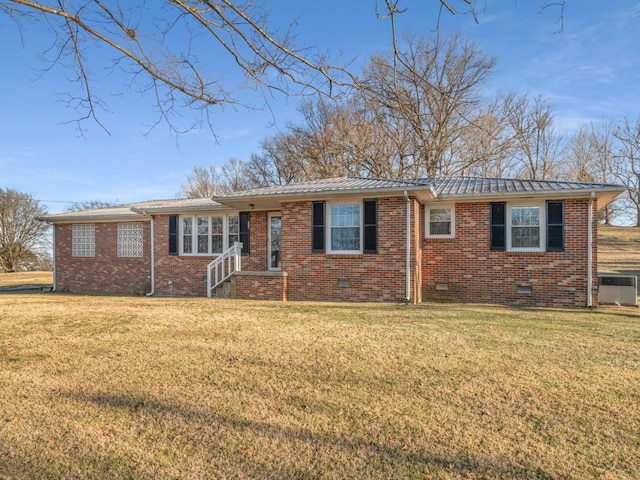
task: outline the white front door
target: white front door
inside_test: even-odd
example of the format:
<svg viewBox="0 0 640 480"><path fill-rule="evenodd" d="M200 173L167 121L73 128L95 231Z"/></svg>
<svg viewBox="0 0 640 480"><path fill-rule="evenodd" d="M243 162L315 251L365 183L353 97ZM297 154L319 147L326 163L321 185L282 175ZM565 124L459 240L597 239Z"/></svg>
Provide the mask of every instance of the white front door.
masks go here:
<svg viewBox="0 0 640 480"><path fill-rule="evenodd" d="M281 270L281 218L279 213L268 214L268 222L269 226L268 233L268 270Z"/></svg>

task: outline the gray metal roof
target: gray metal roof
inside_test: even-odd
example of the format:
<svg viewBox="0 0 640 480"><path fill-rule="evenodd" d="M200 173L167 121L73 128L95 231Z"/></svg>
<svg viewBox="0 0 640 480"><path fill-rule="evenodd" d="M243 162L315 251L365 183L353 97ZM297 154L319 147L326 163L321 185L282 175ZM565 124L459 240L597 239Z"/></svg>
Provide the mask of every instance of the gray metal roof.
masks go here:
<svg viewBox="0 0 640 480"><path fill-rule="evenodd" d="M161 212L165 213L189 211L215 210L228 208L214 201L210 198L200 198L198 199L177 199L155 200L125 204L117 206L93 209L74 212L67 212L39 217L40 220L54 222L86 221L105 220L119 220L136 219L140 220L146 217L145 212L150 213L156 213Z"/></svg>
<svg viewBox="0 0 640 480"><path fill-rule="evenodd" d="M289 185L260 188L238 192L215 198L156 200L77 212L69 212L45 216L41 220L53 222L139 219L147 218L145 214L167 214L189 212L223 210L232 208L241 210L252 209L272 210L280 208L280 202L287 200L325 198L329 196L365 195L388 196L401 196L405 191L423 202L435 200L451 200L468 201L530 196L545 196L549 198L586 197L594 193L599 199L599 208L607 204L625 190L622 186L610 184L471 177L460 177L429 179L399 180L353 177L341 177L296 183Z"/></svg>
<svg viewBox="0 0 640 480"><path fill-rule="evenodd" d="M347 192L368 190L389 189L403 189L429 185L433 182L429 179L413 180L396 180L373 178L351 177L338 177L334 178L308 181L288 185L267 187L237 192L221 197L217 197L220 199L231 199L237 197L246 197L250 196L255 197L285 195L294 195L331 192Z"/></svg>
<svg viewBox="0 0 640 480"><path fill-rule="evenodd" d="M605 190L622 191L622 187L610 184L555 181L549 181L514 179L470 177L435 178L433 185L438 197L454 197L458 198L484 196L490 195L523 194L576 193L587 193Z"/></svg>
<svg viewBox="0 0 640 480"><path fill-rule="evenodd" d="M430 180L397 180L373 178L349 177L340 177L327 179L316 180L281 186L266 187L233 193L229 195L215 198L219 202L241 210L249 209L270 210L278 210L282 201L310 200L361 195L365 196L374 195L379 197L386 196L402 196L405 191L422 201L429 201L434 195Z"/></svg>

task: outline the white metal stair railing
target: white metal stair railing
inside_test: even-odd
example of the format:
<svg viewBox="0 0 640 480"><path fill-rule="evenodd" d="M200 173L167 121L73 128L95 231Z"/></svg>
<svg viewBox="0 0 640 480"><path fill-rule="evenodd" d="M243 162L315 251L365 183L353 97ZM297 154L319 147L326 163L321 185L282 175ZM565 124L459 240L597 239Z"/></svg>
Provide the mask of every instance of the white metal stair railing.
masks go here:
<svg viewBox="0 0 640 480"><path fill-rule="evenodd" d="M212 298L212 291L234 274L237 271L241 271L241 260L242 242L235 242L233 246L209 263L207 269L207 296Z"/></svg>

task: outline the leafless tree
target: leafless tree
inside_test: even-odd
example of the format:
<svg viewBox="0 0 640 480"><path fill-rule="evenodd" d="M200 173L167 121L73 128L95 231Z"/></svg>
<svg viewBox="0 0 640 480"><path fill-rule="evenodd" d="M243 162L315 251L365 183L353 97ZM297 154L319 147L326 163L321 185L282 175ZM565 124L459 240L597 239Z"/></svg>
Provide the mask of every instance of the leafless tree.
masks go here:
<svg viewBox="0 0 640 480"><path fill-rule="evenodd" d="M580 129L570 138L568 152L563 165L563 177L570 181L612 183L616 181L613 168L614 160L614 124L604 121L599 124L590 123L581 125ZM602 210L602 221L609 225L618 212L619 206L617 202L613 202Z"/></svg>
<svg viewBox="0 0 640 480"><path fill-rule="evenodd" d="M251 179L251 173L249 170L249 164L241 160L232 158L223 163L219 169L213 165L206 167L196 166L187 177L178 196L182 198L208 198L228 194L237 191L246 190L257 186Z"/></svg>
<svg viewBox="0 0 640 480"><path fill-rule="evenodd" d="M640 228L640 118L634 126L627 120L613 133L619 142L617 154L614 158L614 173L617 179L626 187L627 199L634 214L636 219L636 226Z"/></svg>
<svg viewBox="0 0 640 480"><path fill-rule="evenodd" d="M31 195L9 188L4 189L0 188L0 267L7 273L15 272L22 267L34 262L44 251L47 245L47 234L49 227L46 223L39 221L38 217L46 215L46 208L40 205L39 201L34 199Z"/></svg>
<svg viewBox="0 0 640 480"><path fill-rule="evenodd" d="M97 91L91 67L97 59L105 59L110 67L125 74L124 90L134 89L149 94L159 114L155 122L166 122L173 131L180 132L205 125L213 130L210 115L225 105L246 105L244 88L234 88L222 79L235 67L267 100L275 91L291 95L321 94L333 96L347 87L357 85L357 79L349 72L347 62L332 59L317 47L296 43L295 19L284 29L272 26L270 11L266 5L249 0L160 0L156 2L113 0L0 0L0 12L16 21L21 28L27 22L53 32L56 43L46 51L49 64L44 69L59 65L71 69L80 88L76 93L69 92L69 104L80 111L79 129L83 120L90 118L105 128L100 119L100 110L106 106ZM396 45L396 18L408 9L412 2L397 0L371 0L377 16L390 21L391 37ZM478 15L478 0L432 0L444 13ZM186 109L200 114L187 124L181 115ZM543 4L543 8L559 6L562 20L566 1ZM439 14L432 26L437 29Z"/></svg>
<svg viewBox="0 0 640 480"><path fill-rule="evenodd" d="M132 87L146 93L150 92L158 112L158 122L165 121L177 132L206 124L211 126L209 116L217 106L246 104L221 79L233 66L245 75L250 84L267 95L276 92L298 95L314 92L332 96L343 86L353 85L354 79L345 67L332 63L324 53L307 45L296 45L293 27L295 20L284 30L270 26L269 8L251 0L168 0L157 2L128 2L116 0L70 0L64 1L0 0L0 11L21 24L33 22L55 33L56 43L48 52L49 68L57 63L72 70L82 92L70 98L70 103L83 112L83 119L92 118L100 124L98 111L103 105L99 96L94 94L94 83L89 60L97 56L104 57L106 48L112 67L126 74ZM181 126L177 116L183 107L200 112L195 124Z"/></svg>
<svg viewBox="0 0 640 480"><path fill-rule="evenodd" d="M252 155L248 165L248 169L250 181L257 186L285 185L309 179L305 169L304 161L300 156L301 147L299 138L289 131L284 131L265 138L261 143L261 153Z"/></svg>
<svg viewBox="0 0 640 480"><path fill-rule="evenodd" d="M223 187L223 183L216 167L212 166L206 167L196 166L188 176L185 182L181 185L182 189L178 196L185 198L205 198L227 193L227 190Z"/></svg>
<svg viewBox="0 0 640 480"><path fill-rule="evenodd" d="M409 139L403 146L408 150L397 153L400 157L410 159L405 176L427 176L431 177L458 174L470 165L461 164L462 157L456 155L463 130L473 125L472 121L482 104L480 88L491 72L495 64L494 60L482 54L474 42L455 35L445 38L435 35L429 40L408 37L406 51L395 50L392 54L374 56L366 67L361 83L365 86L361 89L366 108L372 112L388 130L387 136Z"/></svg>
<svg viewBox="0 0 640 480"><path fill-rule="evenodd" d="M508 119L514 96L513 92L498 96L496 100L486 106L472 118L471 125L461 132L461 147L457 154L462 158L461 165L470 165L462 173L476 176L497 178L514 176L515 163L514 158L514 142L513 133L509 126Z"/></svg>
<svg viewBox="0 0 640 480"><path fill-rule="evenodd" d="M94 209L104 208L116 206L120 204L119 200L110 201L105 201L98 199L94 200L79 202L75 202L65 209L68 212L75 212Z"/></svg>
<svg viewBox="0 0 640 480"><path fill-rule="evenodd" d="M531 98L526 95L518 98L514 98L508 119L512 132L514 144L514 158L518 163L516 176L537 180L550 180L556 175L565 150L563 136L554 128L554 117L553 106L547 101L541 97Z"/></svg>
<svg viewBox="0 0 640 480"><path fill-rule="evenodd" d="M221 186L221 193L225 193L225 189L228 193L250 189L256 186L251 181L248 169L248 164L242 160L231 158L224 163L221 167L222 175L224 178L223 184Z"/></svg>

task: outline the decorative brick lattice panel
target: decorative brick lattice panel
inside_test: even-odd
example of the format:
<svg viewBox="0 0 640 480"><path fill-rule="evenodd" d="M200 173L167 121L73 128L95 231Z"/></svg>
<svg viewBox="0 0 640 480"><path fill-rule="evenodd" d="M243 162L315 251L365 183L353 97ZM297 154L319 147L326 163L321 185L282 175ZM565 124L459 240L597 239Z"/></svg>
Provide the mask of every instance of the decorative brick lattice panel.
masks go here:
<svg viewBox="0 0 640 480"><path fill-rule="evenodd" d="M117 257L143 257L143 226L141 222L128 222L126 223L118 223L117 228Z"/></svg>
<svg viewBox="0 0 640 480"><path fill-rule="evenodd" d="M72 257L95 257L95 224L72 224Z"/></svg>

